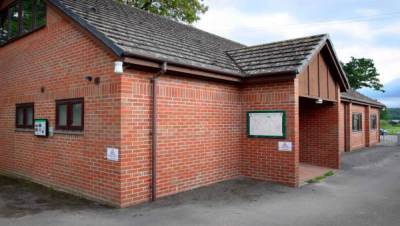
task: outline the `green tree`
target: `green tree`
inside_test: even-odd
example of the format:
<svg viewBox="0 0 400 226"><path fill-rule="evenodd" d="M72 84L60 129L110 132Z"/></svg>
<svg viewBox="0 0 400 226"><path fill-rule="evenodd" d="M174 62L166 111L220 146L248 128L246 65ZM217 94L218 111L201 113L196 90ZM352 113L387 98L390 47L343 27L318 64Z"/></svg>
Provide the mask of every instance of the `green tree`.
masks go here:
<svg viewBox="0 0 400 226"><path fill-rule="evenodd" d="M350 61L346 64L342 64L343 68L347 75L351 86L354 89L359 89L365 87L371 88L375 90L384 92L383 85L380 81L378 77L379 75L372 59L362 58L356 58L352 57Z"/></svg>
<svg viewBox="0 0 400 226"><path fill-rule="evenodd" d="M200 19L199 15L204 13L208 10L208 6L204 5L202 0L115 0L118 2L122 3L138 8L148 11L152 13L160 15L169 17L177 21L188 23L190 24Z"/></svg>
<svg viewBox="0 0 400 226"><path fill-rule="evenodd" d="M381 109L380 112L380 119L383 120L388 120L389 118L387 109Z"/></svg>

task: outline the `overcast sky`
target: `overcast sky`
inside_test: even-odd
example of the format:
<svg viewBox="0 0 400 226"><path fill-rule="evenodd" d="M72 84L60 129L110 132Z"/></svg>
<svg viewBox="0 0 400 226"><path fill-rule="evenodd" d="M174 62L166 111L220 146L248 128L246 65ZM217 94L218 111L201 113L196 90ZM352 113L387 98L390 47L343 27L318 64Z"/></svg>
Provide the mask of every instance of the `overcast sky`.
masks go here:
<svg viewBox="0 0 400 226"><path fill-rule="evenodd" d="M377 98L391 107L400 107L400 0L394 0L272 0L205 0L210 10L194 25L203 30L249 45L261 44L284 39L293 38L316 34L329 33L341 61L348 62L351 56L372 58L375 62L379 72L381 81L386 84L391 84L389 91L384 95L363 91L373 97ZM395 81L397 85L393 85Z"/></svg>

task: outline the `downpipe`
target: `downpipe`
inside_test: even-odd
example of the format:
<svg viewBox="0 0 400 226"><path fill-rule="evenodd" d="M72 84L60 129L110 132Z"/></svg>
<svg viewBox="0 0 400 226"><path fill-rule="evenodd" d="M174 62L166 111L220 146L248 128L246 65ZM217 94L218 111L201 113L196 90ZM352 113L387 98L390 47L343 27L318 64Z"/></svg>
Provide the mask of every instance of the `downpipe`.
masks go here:
<svg viewBox="0 0 400 226"><path fill-rule="evenodd" d="M152 171L151 194L151 201L154 202L157 198L157 126L158 122L157 120L158 116L157 107L157 81L160 76L165 74L167 72L168 66L166 62L162 63L160 71L155 74L152 78L151 80L152 86L152 132L151 130L152 138L152 150L151 155L152 163L151 161Z"/></svg>

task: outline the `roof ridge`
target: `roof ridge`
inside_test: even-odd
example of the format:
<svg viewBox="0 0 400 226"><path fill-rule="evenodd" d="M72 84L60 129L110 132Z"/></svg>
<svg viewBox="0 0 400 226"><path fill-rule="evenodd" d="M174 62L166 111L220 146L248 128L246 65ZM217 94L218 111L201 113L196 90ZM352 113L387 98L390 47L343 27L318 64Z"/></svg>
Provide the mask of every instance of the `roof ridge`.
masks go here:
<svg viewBox="0 0 400 226"><path fill-rule="evenodd" d="M323 34L325 35L320 35L321 39L318 44L319 45L314 46L314 47L311 51L309 55L302 61L300 66L298 67L297 72L297 73L301 73L306 66L307 65L309 64L311 60L314 56L314 55L320 51L329 39L329 34Z"/></svg>
<svg viewBox="0 0 400 226"><path fill-rule="evenodd" d="M329 37L329 34L325 34L320 34L308 36L301 37L289 39L277 41L274 41L266 43L249 46L241 48L235 49L233 49L226 52L230 52L237 51L247 49L260 47L270 45L287 42L294 41L296 41L304 39L320 37L326 36Z"/></svg>
<svg viewBox="0 0 400 226"><path fill-rule="evenodd" d="M362 101L366 103L370 103L383 106L385 105L378 100L365 95L358 91L353 89L350 89L345 92L342 92L343 98L347 99L354 100Z"/></svg>

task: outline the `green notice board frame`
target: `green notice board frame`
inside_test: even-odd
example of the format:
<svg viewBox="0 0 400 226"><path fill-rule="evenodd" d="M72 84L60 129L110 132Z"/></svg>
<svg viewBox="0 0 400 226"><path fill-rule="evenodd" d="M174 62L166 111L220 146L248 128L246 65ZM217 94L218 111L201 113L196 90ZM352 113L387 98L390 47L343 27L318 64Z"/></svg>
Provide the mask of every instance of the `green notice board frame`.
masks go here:
<svg viewBox="0 0 400 226"><path fill-rule="evenodd" d="M247 136L251 138L286 138L286 111L280 110L261 110L257 111L248 111L247 114ZM271 114L278 113L282 113L282 124L281 128L282 128L281 134L283 135L279 136L275 135L267 135L269 134L262 135L257 135L251 134L250 127L250 122L251 124L250 118L250 114L256 114L258 113L266 114L271 113Z"/></svg>

